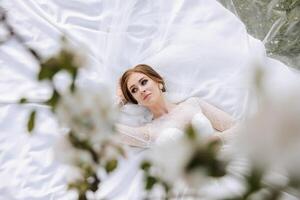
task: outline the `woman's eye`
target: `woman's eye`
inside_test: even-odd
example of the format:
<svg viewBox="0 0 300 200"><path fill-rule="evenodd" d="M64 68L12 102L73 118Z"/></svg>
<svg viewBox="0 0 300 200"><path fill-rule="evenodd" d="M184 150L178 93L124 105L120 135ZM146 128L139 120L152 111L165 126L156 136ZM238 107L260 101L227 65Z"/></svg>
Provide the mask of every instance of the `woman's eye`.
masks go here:
<svg viewBox="0 0 300 200"><path fill-rule="evenodd" d="M131 93L135 93L136 92L136 88L135 88L131 90Z"/></svg>
<svg viewBox="0 0 300 200"><path fill-rule="evenodd" d="M146 84L148 80L144 79L146 80L144 80L141 82L143 86L144 85Z"/></svg>

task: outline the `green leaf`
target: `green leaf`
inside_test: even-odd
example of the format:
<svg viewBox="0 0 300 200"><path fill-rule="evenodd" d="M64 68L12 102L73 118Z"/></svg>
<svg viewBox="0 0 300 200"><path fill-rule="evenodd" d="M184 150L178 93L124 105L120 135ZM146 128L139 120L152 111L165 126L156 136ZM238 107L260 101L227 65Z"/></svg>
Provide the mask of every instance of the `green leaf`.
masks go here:
<svg viewBox="0 0 300 200"><path fill-rule="evenodd" d="M156 178L152 176L148 176L146 181L146 185L145 189L147 190L151 190L156 183L158 182Z"/></svg>
<svg viewBox="0 0 300 200"><path fill-rule="evenodd" d="M185 131L187 136L188 136L188 138L192 140L196 139L197 135L196 131L195 130L192 126L193 125L189 124L186 129Z"/></svg>
<svg viewBox="0 0 300 200"><path fill-rule="evenodd" d="M191 158L187 164L185 168L186 171L189 172L196 169L200 167L206 167L209 159L212 159L208 156L211 156L203 149L197 149L193 154Z"/></svg>
<svg viewBox="0 0 300 200"><path fill-rule="evenodd" d="M47 79L52 80L52 79L56 73L60 71L61 69L59 61L55 58L52 57L45 62L41 64L41 68L39 73L38 76L38 80L43 80Z"/></svg>
<svg viewBox="0 0 300 200"><path fill-rule="evenodd" d="M222 143L220 140L214 140L210 141L207 145L208 152L209 151L213 153L215 153L219 151L221 147Z"/></svg>
<svg viewBox="0 0 300 200"><path fill-rule="evenodd" d="M171 187L167 182L161 181L161 183L164 189L166 194L168 194L171 188Z"/></svg>
<svg viewBox="0 0 300 200"><path fill-rule="evenodd" d="M145 171L149 171L150 167L151 167L151 163L148 161L144 161L141 165L141 169L143 169Z"/></svg>
<svg viewBox="0 0 300 200"><path fill-rule="evenodd" d="M58 60L60 64L61 68L62 69L66 70L71 76L74 79L76 77L77 73L77 71L80 66L75 66L77 65L75 61L75 56L74 52L71 51L66 49L62 49L59 54L58 59Z"/></svg>
<svg viewBox="0 0 300 200"><path fill-rule="evenodd" d="M70 89L72 93L74 93L76 88L75 81L76 80L73 80L70 86Z"/></svg>
<svg viewBox="0 0 300 200"><path fill-rule="evenodd" d="M27 125L28 132L31 133L35 126L36 111L32 111L29 118Z"/></svg>
<svg viewBox="0 0 300 200"><path fill-rule="evenodd" d="M114 168L115 170L118 164L118 161L115 159L112 160L108 161L106 164L105 168L108 174L109 173L111 172L114 171Z"/></svg>
<svg viewBox="0 0 300 200"><path fill-rule="evenodd" d="M225 162L220 161L215 158L216 159L211 160L208 167L208 172L209 176L213 177L218 178L222 177L226 175L226 166Z"/></svg>
<svg viewBox="0 0 300 200"><path fill-rule="evenodd" d="M26 98L21 98L19 101L20 104L23 104L28 102Z"/></svg>
<svg viewBox="0 0 300 200"><path fill-rule="evenodd" d="M86 196L85 195L89 188L89 184L85 181L87 180L75 180L74 182L68 183L68 190L77 190L77 191L79 195L78 199L82 199L87 200Z"/></svg>
<svg viewBox="0 0 300 200"><path fill-rule="evenodd" d="M252 191L256 191L260 189L261 187L261 182L263 175L263 171L258 169L253 169L250 174L247 178L247 179L249 186L250 190Z"/></svg>
<svg viewBox="0 0 300 200"><path fill-rule="evenodd" d="M117 146L115 147L118 152L121 156L126 157L126 154L123 148L119 146Z"/></svg>
<svg viewBox="0 0 300 200"><path fill-rule="evenodd" d="M300 178L294 176L289 180L289 184L290 186L296 188L294 189L300 188Z"/></svg>
<svg viewBox="0 0 300 200"><path fill-rule="evenodd" d="M77 68L71 68L70 73L72 77L72 82L70 88L72 92L74 92L76 88L75 89L76 85L77 84L75 84L78 72Z"/></svg>
<svg viewBox="0 0 300 200"><path fill-rule="evenodd" d="M247 182L247 189L244 194L242 198L242 199L246 199L254 193L258 191L263 187L262 184L262 180L264 173L264 171L258 168L252 168L250 174L245 177Z"/></svg>
<svg viewBox="0 0 300 200"><path fill-rule="evenodd" d="M46 102L47 104L48 105L52 107L52 110L54 110L54 109L57 104L60 97L59 93L55 90L54 90L51 98Z"/></svg>
<svg viewBox="0 0 300 200"><path fill-rule="evenodd" d="M88 200L87 196L86 198L86 193L80 193L78 197L78 200Z"/></svg>

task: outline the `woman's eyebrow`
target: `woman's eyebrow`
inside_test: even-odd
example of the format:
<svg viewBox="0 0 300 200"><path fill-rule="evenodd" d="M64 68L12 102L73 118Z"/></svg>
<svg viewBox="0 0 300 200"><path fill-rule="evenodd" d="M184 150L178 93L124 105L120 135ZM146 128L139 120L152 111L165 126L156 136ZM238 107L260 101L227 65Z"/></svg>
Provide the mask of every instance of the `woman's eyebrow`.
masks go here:
<svg viewBox="0 0 300 200"><path fill-rule="evenodd" d="M141 82L144 78L143 76L141 79L140 78L138 82ZM136 85L134 84L132 85L131 85L129 89L130 89L134 86Z"/></svg>

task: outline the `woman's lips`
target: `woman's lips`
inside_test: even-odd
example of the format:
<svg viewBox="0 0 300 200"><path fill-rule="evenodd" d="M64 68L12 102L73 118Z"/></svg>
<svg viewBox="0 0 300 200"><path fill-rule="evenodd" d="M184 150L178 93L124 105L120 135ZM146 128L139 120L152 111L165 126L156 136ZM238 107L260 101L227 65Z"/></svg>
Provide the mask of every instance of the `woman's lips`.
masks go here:
<svg viewBox="0 0 300 200"><path fill-rule="evenodd" d="M147 95L143 98L143 100L147 100L145 99L148 98L151 94L151 93Z"/></svg>

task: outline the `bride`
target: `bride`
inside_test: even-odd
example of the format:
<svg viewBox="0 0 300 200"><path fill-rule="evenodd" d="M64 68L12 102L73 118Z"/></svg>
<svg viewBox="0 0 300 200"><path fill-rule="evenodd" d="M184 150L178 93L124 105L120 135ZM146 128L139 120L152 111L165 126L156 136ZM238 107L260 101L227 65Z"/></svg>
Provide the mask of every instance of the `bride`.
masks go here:
<svg viewBox="0 0 300 200"><path fill-rule="evenodd" d="M119 45L111 53L111 59L106 63L111 72L107 77L107 82L115 86L120 76L119 95L122 103L120 120L116 125L119 136L118 141L139 148L133 148L128 159L121 162L118 168L108 179L103 182L97 194L99 198L118 199L141 199L143 188L143 178L142 173L139 169L139 163L143 158L143 152L154 145L162 145L171 140L175 140L182 135L186 125L190 123L202 134L210 140L222 140L226 145L234 134L237 121L244 118L249 111L253 111L250 89L242 83L249 75L254 63L270 66L268 73L277 78L285 75L288 70L284 65L277 61L266 57L264 48L261 42L248 35L244 26L235 16L215 1L186 1L180 4L174 4L167 18L160 19L161 12L156 9L160 8L164 11L169 8L167 3L156 7L151 4L149 14L138 16L132 26L128 20L128 31L121 32L127 34L134 30L140 30L139 34L134 35L135 39L128 37L128 43L117 43L127 50L122 52ZM122 55L122 61L129 60L125 63L114 59L116 53ZM161 25L157 26L154 13L158 15L157 20ZM231 190L229 183L221 187ZM125 66L137 66L126 71ZM115 77L115 81L111 81L111 77ZM128 51L128 45L133 48ZM276 72L281 76L275 76ZM155 27L153 31L151 24ZM148 63L142 65L137 63ZM146 17L141 20L141 16ZM145 38L141 38L144 33ZM136 28L140 25L140 29Z"/></svg>
<svg viewBox="0 0 300 200"><path fill-rule="evenodd" d="M140 64L126 71L122 76L120 80L120 87L118 94L120 98L120 102L126 103L137 104L144 107L150 112L152 117L149 122L144 125L136 127L119 124L116 125L118 131L122 142L132 146L143 147L149 147L151 143L158 143L172 139L181 134L187 124L191 123L203 134L209 134L211 140L220 140L225 141L229 134L229 129L233 127L235 120L230 115L199 98L191 97L184 101L176 104L167 99L164 95L166 88L163 78L150 66L144 64ZM223 133L213 134L214 129L221 132L227 131L227 134Z"/></svg>
<svg viewBox="0 0 300 200"><path fill-rule="evenodd" d="M118 134L117 139L122 143L134 147L139 147L134 151L129 151L129 160L123 160L117 171L106 181L103 184L97 194L99 198L126 199L140 199L143 195L143 175L139 168L140 162L143 158L145 152L141 149L152 147L156 145L163 145L182 136L185 128L188 124L192 124L199 134L205 138L212 141L220 141L223 143L228 143L234 134L236 125L235 119L227 113L208 103L198 97L190 97L185 100L178 103L172 102L165 94L167 90L164 80L158 72L148 65L144 64L140 64L124 72L120 80L118 90L119 102L121 107L128 105L135 106L139 106L146 109L144 113L149 115L147 122L139 126L132 126L120 123L115 124Z"/></svg>

